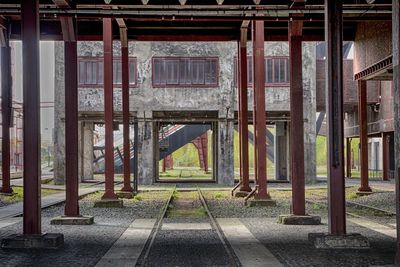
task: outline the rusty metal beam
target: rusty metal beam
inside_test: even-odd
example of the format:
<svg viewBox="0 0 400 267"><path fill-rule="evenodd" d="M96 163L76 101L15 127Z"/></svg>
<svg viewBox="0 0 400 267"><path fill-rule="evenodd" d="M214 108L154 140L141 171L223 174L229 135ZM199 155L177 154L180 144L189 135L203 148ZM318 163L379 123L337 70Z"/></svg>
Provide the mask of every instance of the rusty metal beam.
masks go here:
<svg viewBox="0 0 400 267"><path fill-rule="evenodd" d="M40 93L39 38L40 29L39 24L39 0L21 1L22 33L23 79L23 166L23 171L24 175L23 184L24 188L23 199L23 208L24 212L23 221L23 233L26 235L41 235L41 164L40 157L41 153L40 126Z"/></svg>
<svg viewBox="0 0 400 267"><path fill-rule="evenodd" d="M130 182L130 138L130 125L129 102L129 52L127 40L123 41L121 35L121 51L122 73L122 102L123 124L123 167L124 181L124 185L121 191L128 192L134 192ZM124 31L126 35L126 27Z"/></svg>
<svg viewBox="0 0 400 267"><path fill-rule="evenodd" d="M342 1L338 0L325 0L325 32L327 43L326 78L327 127L328 159L328 197L329 215L328 223L329 233L335 235L342 235L346 234L345 199L345 194L343 140L344 140L343 121L343 81L342 20Z"/></svg>
<svg viewBox="0 0 400 267"><path fill-rule="evenodd" d="M247 29L248 23L247 26L241 28L238 55L238 109L239 133L240 155L240 163L241 185L239 191L250 192L251 190L249 183L249 162L248 139L248 104L247 93L248 89L247 86L248 82L247 71L247 39L248 31Z"/></svg>
<svg viewBox="0 0 400 267"><path fill-rule="evenodd" d="M78 191L79 187L78 176L78 102L78 70L77 63L78 59L77 48L77 41L64 41L65 69L65 127L69 130L65 131L65 162L66 166L65 170L66 182L66 193L65 216L75 217L79 217L79 195Z"/></svg>
<svg viewBox="0 0 400 267"><path fill-rule="evenodd" d="M104 115L105 127L105 192L102 198L105 199L116 199L117 197L114 191L114 160L113 127L113 53L112 30L112 19L108 18L103 19L103 38L104 60L104 109L105 117Z"/></svg>
<svg viewBox="0 0 400 267"><path fill-rule="evenodd" d="M360 171L361 178L360 176L361 185L358 191L363 192L371 192L371 188L369 187L368 174L368 132L367 109L367 82L364 80L358 80L358 113L359 127L360 149L360 165L361 173Z"/></svg>
<svg viewBox="0 0 400 267"><path fill-rule="evenodd" d="M302 29L303 23L300 21L291 21L289 24L289 41L290 63L290 106L291 118L290 122L291 164L292 190L292 213L295 215L305 215L305 187L304 164L304 131L303 108L303 97L302 58Z"/></svg>
<svg viewBox="0 0 400 267"><path fill-rule="evenodd" d="M266 119L265 110L266 112L265 103L265 73L264 50L264 21L259 20L255 20L252 22L253 28L253 39L253 81L254 101L253 113L254 137L254 148L255 158L254 162L255 168L255 177L257 184L257 191L255 194L255 199L269 199L270 197L267 188L266 150Z"/></svg>
<svg viewBox="0 0 400 267"><path fill-rule="evenodd" d="M12 88L11 55L11 49L9 45L9 40L5 39L4 46L1 47L1 108L2 123L1 121L2 131L2 186L0 190L1 193L9 194L13 192L13 191L10 185L10 133L12 111ZM1 32L5 32L5 30L0 30Z"/></svg>

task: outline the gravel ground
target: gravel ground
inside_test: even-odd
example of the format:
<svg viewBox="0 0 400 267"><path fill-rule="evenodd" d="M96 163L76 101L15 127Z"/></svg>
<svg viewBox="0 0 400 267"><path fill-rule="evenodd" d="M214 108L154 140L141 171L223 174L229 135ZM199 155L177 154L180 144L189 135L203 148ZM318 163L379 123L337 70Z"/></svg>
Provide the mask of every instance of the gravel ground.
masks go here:
<svg viewBox="0 0 400 267"><path fill-rule="evenodd" d="M363 196L356 199L350 200L353 202L378 208L379 209L390 211L390 212L395 213L396 211L395 192L378 192L367 196Z"/></svg>
<svg viewBox="0 0 400 267"><path fill-rule="evenodd" d="M366 251L348 250L316 250L308 240L308 233L327 232L328 228L326 218L323 218L323 225L317 226L290 226L277 224L275 220L271 218L243 218L241 220L254 235L258 239L272 252L277 259L286 266L311 266L331 267L344 266L357 266L384 265L393 264L393 260L395 255L395 239L391 238L354 224L348 224L348 233L359 233L369 238L371 245L371 249Z"/></svg>
<svg viewBox="0 0 400 267"><path fill-rule="evenodd" d="M229 258L215 230L176 230L174 231L160 230L157 235L151 249L147 260L144 266L225 266L229 266ZM202 222L209 222L209 219L175 219L167 218L162 221L165 223Z"/></svg>
<svg viewBox="0 0 400 267"><path fill-rule="evenodd" d="M57 206L43 210L42 215L42 231L50 233L64 233L65 243L64 247L59 250L53 251L44 250L28 251L4 251L0 250L0 262L5 266L94 266L126 229L135 218L156 218L163 206L168 196L168 192L157 193L157 200L152 202L148 201L145 193L142 200L132 200L124 201L124 209L112 208L93 208L93 200L99 197L99 194L95 194L80 201L80 210L82 215L91 215L95 216L95 224L88 226L53 226L49 224L51 218L63 214L63 205ZM20 234L22 231L22 223L19 223L0 229L0 239L12 234Z"/></svg>

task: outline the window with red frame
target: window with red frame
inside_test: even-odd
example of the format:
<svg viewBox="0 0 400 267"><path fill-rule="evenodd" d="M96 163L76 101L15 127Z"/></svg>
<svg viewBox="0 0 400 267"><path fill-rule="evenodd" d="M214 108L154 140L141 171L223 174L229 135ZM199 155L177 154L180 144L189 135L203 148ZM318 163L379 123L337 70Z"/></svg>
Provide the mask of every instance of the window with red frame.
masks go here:
<svg viewBox="0 0 400 267"><path fill-rule="evenodd" d="M289 73L290 75L289 64L289 57L265 57L265 86L289 86L290 78ZM250 55L247 59L247 71L248 85L251 86L253 82L253 69L252 58ZM236 83L238 72L237 63L237 59L235 59L235 83Z"/></svg>
<svg viewBox="0 0 400 267"><path fill-rule="evenodd" d="M171 57L166 58L152 58L152 64L153 68L152 79L153 87L194 87L198 86L207 87L218 87L218 58L193 58Z"/></svg>
<svg viewBox="0 0 400 267"><path fill-rule="evenodd" d="M78 59L79 87L88 87L103 86L103 70L104 72L103 63L103 58L99 57L83 57ZM120 58L113 58L113 84L118 87L122 85L122 64ZM137 85L137 65L136 58L129 58L129 85L133 87Z"/></svg>

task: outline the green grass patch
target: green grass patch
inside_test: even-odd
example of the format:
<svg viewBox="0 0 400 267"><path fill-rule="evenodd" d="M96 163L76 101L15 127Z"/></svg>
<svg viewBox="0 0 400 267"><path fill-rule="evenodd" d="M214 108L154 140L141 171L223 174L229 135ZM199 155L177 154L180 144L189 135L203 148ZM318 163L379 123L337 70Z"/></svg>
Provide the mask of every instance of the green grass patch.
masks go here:
<svg viewBox="0 0 400 267"><path fill-rule="evenodd" d="M8 204L19 202L23 200L23 187L15 186L12 187L14 194L13 196L0 195L0 200ZM41 192L41 196L44 197L48 196L49 195L62 192L63 191L58 190L48 189L43 189L42 187Z"/></svg>

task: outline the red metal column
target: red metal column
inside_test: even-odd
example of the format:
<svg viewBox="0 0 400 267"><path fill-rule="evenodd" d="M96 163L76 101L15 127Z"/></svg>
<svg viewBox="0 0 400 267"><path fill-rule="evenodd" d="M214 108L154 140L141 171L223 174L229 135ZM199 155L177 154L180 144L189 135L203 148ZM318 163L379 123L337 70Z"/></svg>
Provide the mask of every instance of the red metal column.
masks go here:
<svg viewBox="0 0 400 267"><path fill-rule="evenodd" d="M10 134L11 120L12 112L11 114L12 104L12 87L11 64L11 49L9 45L9 41L7 37L5 41L5 45L1 49L1 79L2 83L1 92L1 96L2 124L2 167L2 186L0 192L6 194L11 194L13 191L10 185ZM8 32L4 31L4 35L6 36Z"/></svg>
<svg viewBox="0 0 400 267"><path fill-rule="evenodd" d="M305 215L305 188L304 165L304 131L303 108L303 91L302 68L302 21L290 21L289 26L290 74L290 118L291 116L290 126L292 130L290 133L291 153L291 166L292 188L292 213L295 215Z"/></svg>
<svg viewBox="0 0 400 267"><path fill-rule="evenodd" d="M122 49L121 47L122 67L122 101L123 123L123 161L124 181L124 185L121 191L128 192L134 192L130 182L130 139L129 141L130 134L129 119L130 121L129 106L129 57L128 42L121 41Z"/></svg>
<svg viewBox="0 0 400 267"><path fill-rule="evenodd" d="M208 135L209 134L205 133L201 136L201 143L203 158L204 171L207 173L208 171Z"/></svg>
<svg viewBox="0 0 400 267"><path fill-rule="evenodd" d="M116 199L117 197L114 191L114 158L113 135L113 51L112 28L112 18L103 18L103 29L104 63L104 101L105 123L105 192L101 199Z"/></svg>
<svg viewBox="0 0 400 267"><path fill-rule="evenodd" d="M79 186L78 177L78 103L78 85L77 62L77 41L64 41L65 79L65 126L67 130L65 133L65 160L66 166L65 170L66 180L66 193L65 216L75 217L79 216L79 195L78 190Z"/></svg>
<svg viewBox="0 0 400 267"><path fill-rule="evenodd" d="M361 185L358 191L363 192L371 192L371 188L369 187L368 174L368 130L367 125L368 127L367 114L367 86L366 81L362 80L358 80L358 112L359 126L360 148L360 161L361 175L360 179L361 181Z"/></svg>
<svg viewBox="0 0 400 267"><path fill-rule="evenodd" d="M351 150L351 143L352 139L350 138L346 138L346 176L347 178L351 178L352 174L352 167Z"/></svg>
<svg viewBox="0 0 400 267"><path fill-rule="evenodd" d="M258 199L266 199L270 198L267 190L266 155L266 119L265 110L266 112L265 103L265 70L264 47L264 21L258 20L254 20L253 23L253 68L253 93L255 106L253 110L254 121L255 153L255 165L256 179L258 187L255 196Z"/></svg>
<svg viewBox="0 0 400 267"><path fill-rule="evenodd" d="M240 156L241 176L241 182L240 191L250 192L251 190L249 183L249 162L248 139L248 102L247 93L248 89L247 64L247 27L241 27L241 39L239 43L238 70L238 81L239 79L238 88L238 99L239 107L238 111L240 120L239 129Z"/></svg>
<svg viewBox="0 0 400 267"><path fill-rule="evenodd" d="M390 164L389 147L390 145L390 137L389 133L385 132L383 132L382 135L382 153L383 171L383 175L382 177L384 181L388 181L389 180Z"/></svg>
<svg viewBox="0 0 400 267"><path fill-rule="evenodd" d="M326 78L326 103L327 107L328 153L328 194L329 218L328 222L329 226L329 233L335 235L342 235L346 234L345 205L344 157L343 150L344 133L343 129L343 59L342 42L343 38L342 31L342 1L336 0L325 0L325 39L327 43Z"/></svg>
<svg viewBox="0 0 400 267"><path fill-rule="evenodd" d="M25 0L21 2L21 20L23 67L23 140L23 171L24 175L23 184L24 188L23 197L23 208L24 212L23 223L23 233L26 235L37 235L41 234L41 186L40 182L41 178L41 173L40 148L41 144L40 135L40 104L39 43L39 36L40 32L39 21L39 0Z"/></svg>

